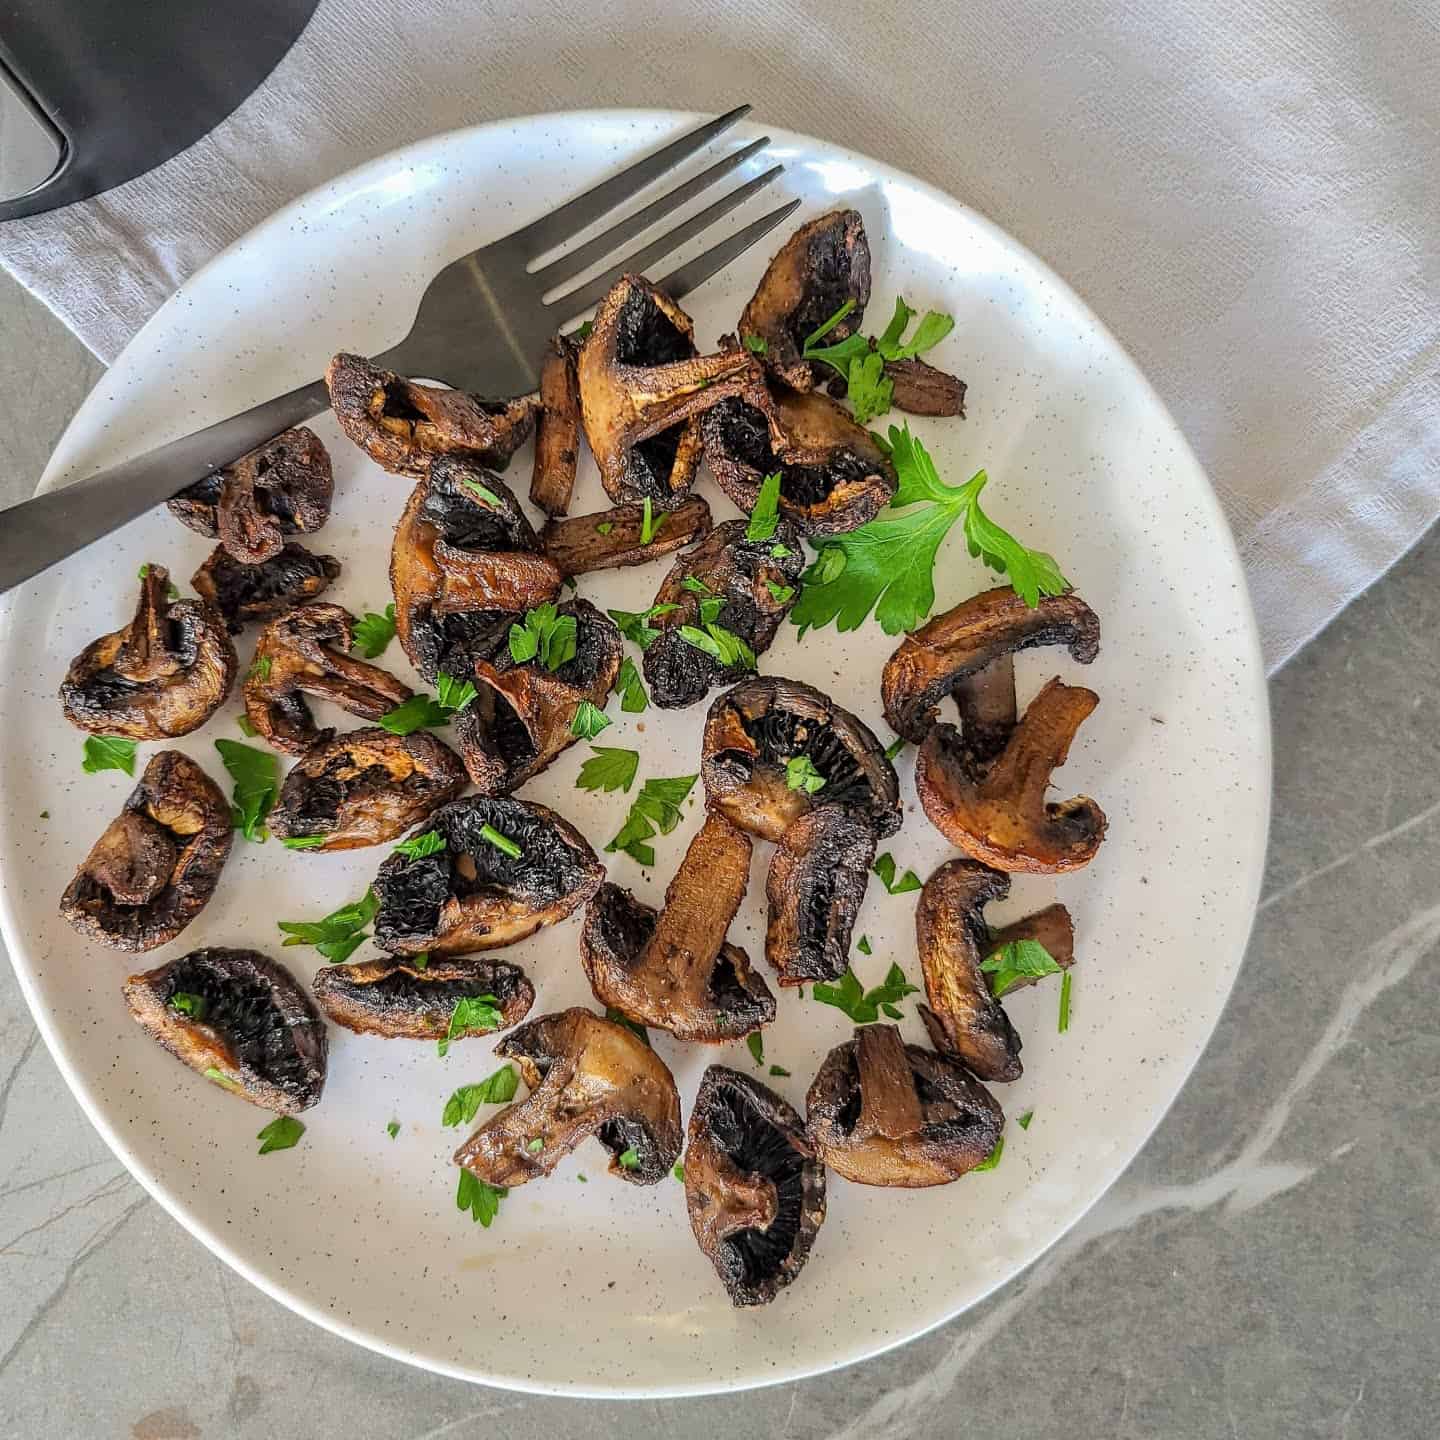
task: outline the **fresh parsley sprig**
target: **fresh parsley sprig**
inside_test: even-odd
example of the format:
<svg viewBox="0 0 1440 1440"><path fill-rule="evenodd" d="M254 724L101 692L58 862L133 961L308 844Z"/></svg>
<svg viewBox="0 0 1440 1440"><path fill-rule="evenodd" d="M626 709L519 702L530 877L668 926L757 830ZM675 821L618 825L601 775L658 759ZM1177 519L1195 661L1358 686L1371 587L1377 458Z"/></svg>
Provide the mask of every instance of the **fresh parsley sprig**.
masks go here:
<svg viewBox="0 0 1440 1440"><path fill-rule="evenodd" d="M462 1212L469 1211L473 1220L488 1229L498 1214L500 1201L508 1195L508 1187L495 1187L481 1180L468 1170L461 1167L456 1199L457 1208Z"/></svg>
<svg viewBox="0 0 1440 1440"><path fill-rule="evenodd" d="M263 823L279 794L278 770L275 754L223 738L214 743L233 782L232 823L247 840L259 843L268 837Z"/></svg>
<svg viewBox="0 0 1440 1440"><path fill-rule="evenodd" d="M868 1024L877 1021L881 1012L895 1021L903 1017L896 1004L906 996L917 992L918 987L909 984L901 967L893 962L882 984L866 991L849 966L836 985L818 983L813 986L813 996L816 1001L841 1009L855 1024Z"/></svg>
<svg viewBox="0 0 1440 1440"><path fill-rule="evenodd" d="M137 741L120 737L89 735L83 745L82 771L93 774L112 769L120 770L133 778Z"/></svg>
<svg viewBox="0 0 1440 1440"><path fill-rule="evenodd" d="M570 733L582 739L592 739L612 724L608 716L590 700L582 700L578 704L570 726Z"/></svg>
<svg viewBox="0 0 1440 1440"><path fill-rule="evenodd" d="M1007 942L981 962L980 970L990 976L989 985L994 998L999 999L1019 985L1061 972L1062 968L1040 942L1030 939L1021 939Z"/></svg>
<svg viewBox="0 0 1440 1440"><path fill-rule="evenodd" d="M649 842L657 832L669 835L683 819L680 806L692 789L698 777L693 775L647 780L633 802L621 829L606 847L606 853L624 852L644 867L654 867L655 853Z"/></svg>
<svg viewBox="0 0 1440 1440"><path fill-rule="evenodd" d="M615 686L616 693L620 694L622 711L628 713L642 713L648 708L649 700L641 676L640 671L631 657L626 656L622 662Z"/></svg>
<svg viewBox="0 0 1440 1440"><path fill-rule="evenodd" d="M389 732L398 736L406 736L421 728L432 728L448 725L453 715L460 712L475 699L477 691L473 681L462 681L440 670L436 678L436 697L420 693L382 715L377 723Z"/></svg>
<svg viewBox="0 0 1440 1440"><path fill-rule="evenodd" d="M753 671L757 666L757 659L753 650L743 638L712 620L704 621L703 628L687 625L680 626L678 633L684 642L709 655L724 668L731 669L739 667Z"/></svg>
<svg viewBox="0 0 1440 1440"><path fill-rule="evenodd" d="M679 604L668 602L653 605L645 612L632 612L619 609L610 609L606 612L616 624L624 637L643 651L649 648L661 632L647 622L659 616L680 609Z"/></svg>
<svg viewBox="0 0 1440 1440"><path fill-rule="evenodd" d="M496 996L488 994L471 997L463 997L456 1002L448 1022L446 1033L437 1043L437 1053L441 1059L447 1055L452 1041L467 1035L488 1033L500 1028L505 1022Z"/></svg>
<svg viewBox="0 0 1440 1440"><path fill-rule="evenodd" d="M528 610L521 624L512 624L509 633L509 648L512 659L518 664L537 658L550 671L556 671L575 656L577 647L577 627L575 615L560 614L552 601Z"/></svg>
<svg viewBox="0 0 1440 1440"><path fill-rule="evenodd" d="M907 868L900 879L896 880L897 866L893 856L888 851L878 856L872 866L872 872L878 876L890 894L895 895L911 892L922 888L922 882L913 870Z"/></svg>
<svg viewBox="0 0 1440 1440"><path fill-rule="evenodd" d="M592 746L592 756L583 763L576 781L576 788L607 793L617 791L628 792L637 774L639 759L638 751L624 748Z"/></svg>
<svg viewBox="0 0 1440 1440"><path fill-rule="evenodd" d="M292 1116L282 1115L269 1123L259 1132L256 1138L262 1142L258 1154L263 1155L276 1151L292 1148L298 1143L306 1128L302 1122Z"/></svg>
<svg viewBox="0 0 1440 1440"><path fill-rule="evenodd" d="M448 1127L471 1123L481 1105L507 1103L518 1092L519 1076L512 1066L507 1064L492 1072L484 1081L459 1087L449 1096L442 1113L442 1125Z"/></svg>
<svg viewBox="0 0 1440 1440"><path fill-rule="evenodd" d="M364 928L370 924L378 910L379 900L373 889L368 888L360 900L341 907L318 922L277 922L280 930L286 937L283 946L313 945L329 963L343 963L368 937Z"/></svg>
<svg viewBox="0 0 1440 1440"><path fill-rule="evenodd" d="M383 615L368 611L355 625L353 631L352 648L366 659L374 659L384 652L396 634L395 606L392 602L386 606Z"/></svg>

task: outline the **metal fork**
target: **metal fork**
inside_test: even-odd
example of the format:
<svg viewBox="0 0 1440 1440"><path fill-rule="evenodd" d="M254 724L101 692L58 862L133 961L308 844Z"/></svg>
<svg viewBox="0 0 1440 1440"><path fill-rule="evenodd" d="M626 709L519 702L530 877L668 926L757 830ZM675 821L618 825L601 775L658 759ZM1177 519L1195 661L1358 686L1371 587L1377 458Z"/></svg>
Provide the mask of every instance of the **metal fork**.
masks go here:
<svg viewBox="0 0 1440 1440"><path fill-rule="evenodd" d="M735 169L769 143L768 136L747 144L547 265L531 269L537 258L566 244L736 124L752 108L745 104L691 131L528 225L445 266L425 289L410 333L375 360L402 375L422 376L489 396L510 396L534 389L545 343L565 322L591 309L622 274L644 270L700 234L782 173L778 164L631 253L589 282L546 301L545 296L574 279ZM97 474L0 511L0 593L6 592L127 523L208 473L328 407L328 393L321 379ZM731 262L799 206L797 199L758 219L665 276L658 284L678 300Z"/></svg>

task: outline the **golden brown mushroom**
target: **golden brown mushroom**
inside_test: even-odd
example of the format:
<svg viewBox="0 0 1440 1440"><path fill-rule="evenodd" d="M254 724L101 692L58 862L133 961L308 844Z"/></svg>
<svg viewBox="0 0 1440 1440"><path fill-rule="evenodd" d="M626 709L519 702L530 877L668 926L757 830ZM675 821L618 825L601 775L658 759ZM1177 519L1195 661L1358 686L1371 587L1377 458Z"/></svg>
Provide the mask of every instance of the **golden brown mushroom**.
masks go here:
<svg viewBox="0 0 1440 1440"><path fill-rule="evenodd" d="M544 552L564 574L574 576L602 569L643 565L673 552L706 535L711 529L711 512L704 498L693 494L672 510L651 518L655 529L649 542L642 542L644 519L643 505L623 504L606 511L564 519L552 519L541 532L540 539Z"/></svg>

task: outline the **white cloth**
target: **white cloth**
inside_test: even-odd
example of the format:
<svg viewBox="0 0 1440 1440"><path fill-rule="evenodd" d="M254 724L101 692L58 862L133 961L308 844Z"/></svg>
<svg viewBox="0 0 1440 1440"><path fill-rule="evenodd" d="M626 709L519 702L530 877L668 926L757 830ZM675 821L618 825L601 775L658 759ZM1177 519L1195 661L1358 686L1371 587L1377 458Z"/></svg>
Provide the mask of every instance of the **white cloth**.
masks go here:
<svg viewBox="0 0 1440 1440"><path fill-rule="evenodd" d="M613 104L721 110L748 99L765 122L819 135L913 171L987 214L1050 262L1094 306L1159 388L1212 477L1240 543L1271 667L1285 660L1426 531L1440 507L1440 3L1402 0L1114 0L968 0L964 5L868 0L323 0L312 23L266 84L210 135L157 170L90 202L0 227L0 261L108 360L150 314L196 267L283 203L353 165L431 133L512 114Z"/></svg>

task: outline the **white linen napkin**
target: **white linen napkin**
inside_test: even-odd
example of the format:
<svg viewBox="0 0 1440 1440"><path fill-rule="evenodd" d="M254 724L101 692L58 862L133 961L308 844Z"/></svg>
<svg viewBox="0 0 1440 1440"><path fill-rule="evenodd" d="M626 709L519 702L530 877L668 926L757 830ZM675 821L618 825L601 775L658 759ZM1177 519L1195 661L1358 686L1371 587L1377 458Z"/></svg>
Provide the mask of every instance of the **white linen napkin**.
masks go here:
<svg viewBox="0 0 1440 1440"><path fill-rule="evenodd" d="M209 136L156 170L94 200L0 227L0 260L105 359L112 359L152 311L196 268L283 203L356 164L428 134L517 113L611 105L721 110L748 99L761 121L818 135L908 169L989 215L1065 275L1128 347L1171 407L1213 479L1241 546L1270 666L1277 667L1418 539L1440 511L1440 130L1440 15L1432 1L1288 0L1133 0L1055 5L1048 0L971 0L961 8L903 0L710 0L323 0L313 22L262 88Z"/></svg>

